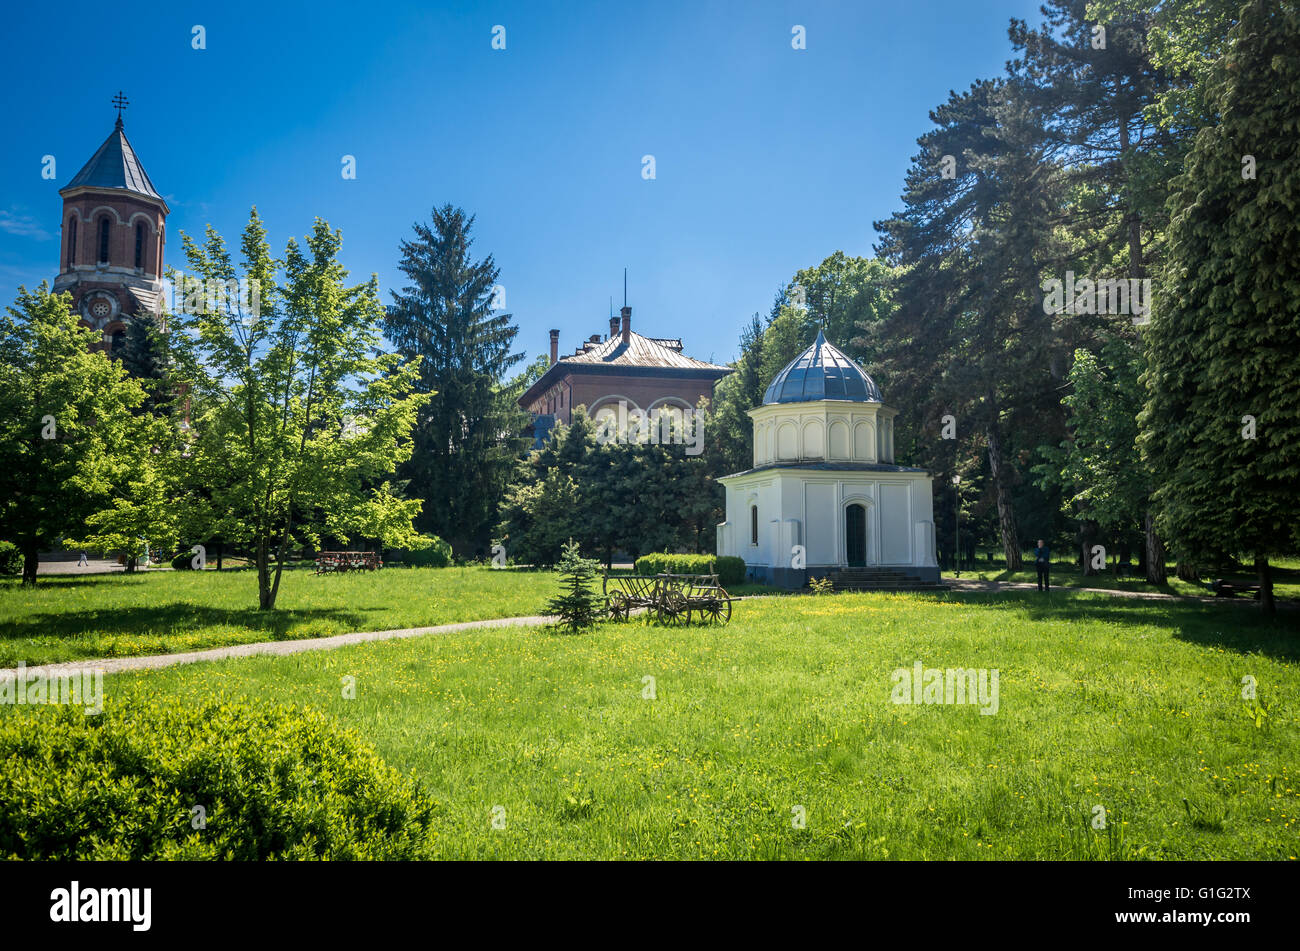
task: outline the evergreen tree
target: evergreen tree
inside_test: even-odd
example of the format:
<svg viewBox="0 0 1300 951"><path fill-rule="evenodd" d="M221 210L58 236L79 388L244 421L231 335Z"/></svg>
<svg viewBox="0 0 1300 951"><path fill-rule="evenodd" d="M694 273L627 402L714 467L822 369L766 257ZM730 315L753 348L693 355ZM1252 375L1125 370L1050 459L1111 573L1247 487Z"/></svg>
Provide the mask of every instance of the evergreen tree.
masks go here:
<svg viewBox="0 0 1300 951"><path fill-rule="evenodd" d="M1170 200L1171 224L1160 304L1148 333L1150 367L1144 378L1149 393L1141 421L1141 445L1156 475L1155 501L1161 526L1181 555L1254 556L1265 610L1274 610L1269 556L1296 550L1300 537L1300 385L1296 343L1300 336L1300 307L1294 271L1300 252L1300 228L1294 211L1300 204L1300 138L1293 134L1300 121L1300 12L1294 2L1249 0L1204 93L1219 121L1199 131Z"/></svg>
<svg viewBox="0 0 1300 951"><path fill-rule="evenodd" d="M401 471L413 494L425 501L418 526L449 541L458 556L483 556L487 551L490 533L515 465L527 446L520 434L528 421L514 401L518 394L504 384L507 371L524 357L512 352L517 330L511 315L494 309L499 271L491 255L477 262L470 257L472 218L450 204L433 210L430 222L414 224L414 238L402 241L399 268L411 282L400 291L393 291L394 304L387 313L386 333L400 354L408 359L420 358L418 391L431 397L416 426L414 453Z"/></svg>
<svg viewBox="0 0 1300 951"><path fill-rule="evenodd" d="M139 381L147 394L143 410L154 413L165 412L174 402L173 384L171 380L171 364L166 335L161 319L153 313L145 311L131 315L127 321L123 348L120 357L122 365L130 375Z"/></svg>
<svg viewBox="0 0 1300 951"><path fill-rule="evenodd" d="M564 546L557 570L561 578L561 591L547 603L547 611L556 617L556 625L573 633L591 629L604 613L604 600L595 588L598 566L598 561L582 557L579 544L571 539Z"/></svg>

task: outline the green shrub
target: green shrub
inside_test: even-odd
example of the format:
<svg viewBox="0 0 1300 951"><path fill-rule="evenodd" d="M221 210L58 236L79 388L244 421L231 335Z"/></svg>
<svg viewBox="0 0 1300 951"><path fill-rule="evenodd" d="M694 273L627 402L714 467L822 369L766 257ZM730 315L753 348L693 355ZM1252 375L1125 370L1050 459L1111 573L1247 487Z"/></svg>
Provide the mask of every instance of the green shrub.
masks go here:
<svg viewBox="0 0 1300 951"><path fill-rule="evenodd" d="M190 550L184 550L172 558L170 562L172 568L176 570L193 570L193 559L196 555Z"/></svg>
<svg viewBox="0 0 1300 951"><path fill-rule="evenodd" d="M37 706L0 718L0 859L46 860L237 859L407 859L427 857L433 805L413 784L387 765L351 731L339 728L318 710L207 698L134 699L87 717L80 706ZM204 827L197 830L196 805L205 809Z"/></svg>
<svg viewBox="0 0 1300 951"><path fill-rule="evenodd" d="M384 562L402 564L413 567L446 567L452 564L452 549L449 543L436 536L426 535L427 546L413 549L394 549L385 554Z"/></svg>
<svg viewBox="0 0 1300 951"><path fill-rule="evenodd" d="M0 541L0 575L18 575L22 571L24 559L18 547L13 543L5 541Z"/></svg>
<svg viewBox="0 0 1300 951"><path fill-rule="evenodd" d="M746 566L743 559L735 556L724 556L660 553L653 553L636 558L635 569L637 574L651 575L661 573L684 574L718 574L721 586L740 584L745 580Z"/></svg>

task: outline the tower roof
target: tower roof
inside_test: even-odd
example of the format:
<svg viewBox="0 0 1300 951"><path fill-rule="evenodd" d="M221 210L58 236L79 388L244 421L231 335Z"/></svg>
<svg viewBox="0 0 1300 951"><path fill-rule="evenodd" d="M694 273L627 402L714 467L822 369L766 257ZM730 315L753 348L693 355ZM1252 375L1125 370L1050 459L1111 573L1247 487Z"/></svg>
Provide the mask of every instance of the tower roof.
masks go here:
<svg viewBox="0 0 1300 951"><path fill-rule="evenodd" d="M829 399L863 402L881 402L883 398L878 386L858 364L825 339L824 335L820 330L814 343L789 364L773 379L764 396L764 404L803 402Z"/></svg>
<svg viewBox="0 0 1300 951"><path fill-rule="evenodd" d="M125 134L120 115L113 131L85 165L60 193L79 187L121 189L162 201L162 197L156 191Z"/></svg>

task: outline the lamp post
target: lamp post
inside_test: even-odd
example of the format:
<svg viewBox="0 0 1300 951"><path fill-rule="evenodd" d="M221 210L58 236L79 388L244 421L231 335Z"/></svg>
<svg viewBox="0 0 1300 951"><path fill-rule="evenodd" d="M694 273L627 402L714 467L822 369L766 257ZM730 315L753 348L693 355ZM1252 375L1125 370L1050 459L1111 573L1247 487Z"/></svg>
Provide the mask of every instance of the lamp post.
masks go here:
<svg viewBox="0 0 1300 951"><path fill-rule="evenodd" d="M960 489L961 477L958 473L952 476L955 500L954 509L954 539L955 577L960 578L960 559L961 555L960 548L959 522L960 516Z"/></svg>

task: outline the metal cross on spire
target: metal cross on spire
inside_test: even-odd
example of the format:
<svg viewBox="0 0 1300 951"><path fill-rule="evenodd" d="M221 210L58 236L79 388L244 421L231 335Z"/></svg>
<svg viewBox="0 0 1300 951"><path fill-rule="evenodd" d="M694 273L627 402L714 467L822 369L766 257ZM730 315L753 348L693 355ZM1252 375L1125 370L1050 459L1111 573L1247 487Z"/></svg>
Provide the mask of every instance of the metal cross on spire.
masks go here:
<svg viewBox="0 0 1300 951"><path fill-rule="evenodd" d="M117 125L122 126L122 112L129 106L129 102L120 89L116 96L113 98L112 103L117 109Z"/></svg>

